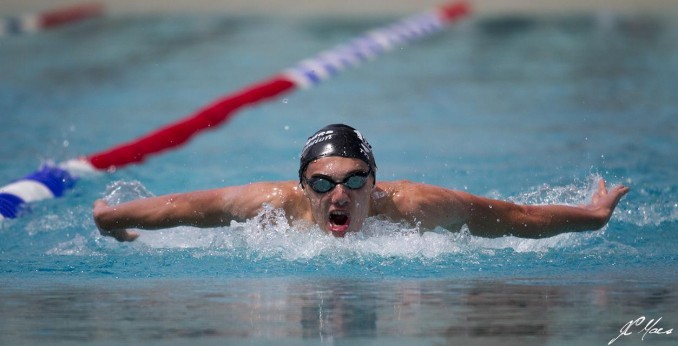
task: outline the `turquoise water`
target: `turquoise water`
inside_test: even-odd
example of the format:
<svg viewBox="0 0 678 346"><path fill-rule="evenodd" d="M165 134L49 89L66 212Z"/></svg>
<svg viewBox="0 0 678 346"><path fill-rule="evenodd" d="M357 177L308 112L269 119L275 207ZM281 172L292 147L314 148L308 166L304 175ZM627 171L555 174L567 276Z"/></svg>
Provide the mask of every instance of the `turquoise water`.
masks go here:
<svg viewBox="0 0 678 346"><path fill-rule="evenodd" d="M200 137L179 150L157 156L140 165L105 174L83 177L64 198L36 203L21 218L0 224L0 344L368 344L608 344L626 323L644 316L666 330L678 327L677 226L678 83L678 26L672 18L597 14L572 17L520 17L478 18L433 37L400 49L305 92L297 92L244 111L227 124ZM172 17L138 16L105 18L54 31L3 39L0 45L0 136L0 185L34 171L42 162L57 162L103 150L185 116L221 96L278 72L305 58L395 18L325 18L296 20L179 15ZM180 228L143 234L137 242L125 245L99 236L91 219L91 203L102 196L114 202L145 196L239 184L261 180L295 179L299 151L307 136L325 124L343 121L360 129L373 145L379 166L378 179L410 179L523 203L586 203L599 177L632 187L605 229L536 240L512 238L487 239L438 230L420 235L415 228L370 219L362 232L342 240L273 223L246 222L217 229ZM642 325L614 344L676 344L676 334L643 334ZM284 217L269 210L273 221Z"/></svg>

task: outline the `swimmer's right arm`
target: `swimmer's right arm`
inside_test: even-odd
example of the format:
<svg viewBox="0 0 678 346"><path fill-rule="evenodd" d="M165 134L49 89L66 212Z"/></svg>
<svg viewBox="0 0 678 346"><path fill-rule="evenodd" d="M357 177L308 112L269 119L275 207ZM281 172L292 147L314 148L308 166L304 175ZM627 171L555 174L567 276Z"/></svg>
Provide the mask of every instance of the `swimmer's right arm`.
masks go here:
<svg viewBox="0 0 678 346"><path fill-rule="evenodd" d="M257 215L265 202L279 208L284 198L281 193L275 193L282 190L274 183L258 183L247 185L161 196L136 200L112 206L101 200L94 201L93 216L96 225L102 235L112 237L119 241L133 241L140 235L136 232L128 230L134 228L138 229L153 230L180 226L209 227L215 227L228 225L233 221L243 221Z"/></svg>
<svg viewBox="0 0 678 346"><path fill-rule="evenodd" d="M135 200L117 205L109 206L104 200L97 200L94 204L93 215L95 223L102 235L112 237L119 241L133 241L138 237L138 233L127 229L132 228L150 230L154 230L184 225L199 226L197 227L219 226L218 220L225 220L228 215L224 215L220 218L215 217L220 208L219 204L220 196L219 190L209 190L179 194L175 194Z"/></svg>

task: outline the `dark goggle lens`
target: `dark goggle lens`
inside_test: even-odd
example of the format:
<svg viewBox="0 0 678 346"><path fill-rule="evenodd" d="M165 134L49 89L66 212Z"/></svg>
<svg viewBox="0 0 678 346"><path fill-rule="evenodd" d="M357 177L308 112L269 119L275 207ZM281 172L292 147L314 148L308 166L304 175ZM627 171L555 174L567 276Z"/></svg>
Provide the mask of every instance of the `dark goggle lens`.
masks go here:
<svg viewBox="0 0 678 346"><path fill-rule="evenodd" d="M370 173L357 173L347 177L343 182L335 182L327 178L317 177L309 179L308 182L310 186L315 192L320 193L325 193L330 191L338 184L342 184L350 189L355 190L362 188L365 184Z"/></svg>
<svg viewBox="0 0 678 346"><path fill-rule="evenodd" d="M316 178L318 179L313 179L309 181L309 183L312 189L316 192L321 193L325 193L333 189L335 185L334 183L326 179L322 178Z"/></svg>
<svg viewBox="0 0 678 346"><path fill-rule="evenodd" d="M353 175L349 177L348 177L343 184L350 189L356 190L362 188L365 184L367 180L367 176L365 175Z"/></svg>

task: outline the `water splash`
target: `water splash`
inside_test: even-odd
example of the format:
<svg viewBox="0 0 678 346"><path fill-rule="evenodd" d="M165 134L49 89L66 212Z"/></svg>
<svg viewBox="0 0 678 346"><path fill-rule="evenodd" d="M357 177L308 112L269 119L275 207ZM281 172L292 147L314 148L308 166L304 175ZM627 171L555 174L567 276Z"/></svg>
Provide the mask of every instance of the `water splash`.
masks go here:
<svg viewBox="0 0 678 346"><path fill-rule="evenodd" d="M497 193L493 193L495 198L502 199L506 199L521 204L548 204L583 205L589 203L592 195L597 190L598 182L602 177L599 175L590 175L583 180L576 180L570 184L562 186L552 186L548 184L543 184L530 191L511 197L503 197Z"/></svg>
<svg viewBox="0 0 678 346"><path fill-rule="evenodd" d="M669 188L662 188L644 187L631 192L638 196L639 201L634 203L623 203L618 214L619 219L625 222L633 224L640 227L649 226L659 226L665 223L669 223L678 221L678 197L676 197L677 192L673 189Z"/></svg>
<svg viewBox="0 0 678 346"><path fill-rule="evenodd" d="M419 228L374 218L367 219L361 232L348 234L345 238L336 238L324 232L316 225L298 224L289 225L283 210L266 207L256 218L240 223L234 222L228 227L209 229L200 229L189 227L179 227L169 230L144 232L135 245L143 247L142 251L152 252L164 249L192 249L195 256L237 256L256 261L275 259L287 261L306 261L321 259L337 264L356 261L361 262L390 259L434 261L450 256L460 255L464 257L494 256L507 251L519 253L546 253L550 251L577 248L588 243L601 235L594 233L577 234L571 233L544 239L525 239L514 237L506 237L491 239L473 236L466 229L461 232L452 233L443 229L421 232Z"/></svg>
<svg viewBox="0 0 678 346"><path fill-rule="evenodd" d="M120 180L114 182L107 186L103 199L110 205L115 205L137 199L152 197L155 196L149 191L146 188L140 181L124 181Z"/></svg>
<svg viewBox="0 0 678 346"><path fill-rule="evenodd" d="M613 221L619 221L641 227L646 226L659 226L663 224L678 221L678 199L673 188L656 188L647 186L636 189L632 188L630 193L622 199L613 216ZM577 180L571 184L563 186L552 186L544 184L530 191L515 196L503 197L497 192L492 192L492 198L505 199L522 204L549 204L584 205L590 202L591 197L598 188L598 181L603 177L597 174L591 174L583 180Z"/></svg>
<svg viewBox="0 0 678 346"><path fill-rule="evenodd" d="M142 236L125 251L152 255L168 251L188 250L194 258L217 256L232 258L240 258L251 261L277 260L291 262L307 262L319 259L337 264L352 262L386 261L393 259L409 261L413 260L431 263L451 257L462 257L472 261L481 258L501 256L506 253L539 254L567 251L592 254L631 253L636 251L633 247L607 238L605 231L599 232L567 233L544 239L524 239L510 236L492 239L472 236L467 229L453 233L443 229L423 232L417 227L375 218L368 218L361 232L348 234L346 238L336 238L323 232L318 226L297 222L289 224L283 211L266 205L256 217L244 222L233 222L227 227L204 229L183 226L159 231L142 231ZM584 181L579 181L570 185L551 187L543 185L520 195L507 198L519 203L538 204L555 203L576 205L586 203L597 186L598 176L590 176ZM94 254L120 251L121 245L109 238L102 238L94 232L90 236L97 241L87 242L79 237L58 244L48 253L65 255ZM141 183L118 181L107 187L104 199L113 204L139 198L153 196Z"/></svg>

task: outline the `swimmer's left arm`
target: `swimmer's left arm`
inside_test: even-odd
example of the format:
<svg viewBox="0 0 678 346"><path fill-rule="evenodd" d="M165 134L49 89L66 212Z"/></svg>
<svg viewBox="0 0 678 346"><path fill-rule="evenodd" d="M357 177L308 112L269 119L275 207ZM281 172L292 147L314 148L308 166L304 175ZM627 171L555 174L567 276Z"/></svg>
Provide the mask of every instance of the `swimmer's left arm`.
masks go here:
<svg viewBox="0 0 678 346"><path fill-rule="evenodd" d="M590 204L583 206L551 205L522 205L480 197L462 193L467 205L467 217L466 222L472 234L488 237L498 237L506 235L528 238L547 238L561 233L593 230L597 230L605 226L609 220L620 199L629 191L628 187L622 186L615 186L609 192L606 187L605 181L601 178L597 191L593 196Z"/></svg>
<svg viewBox="0 0 678 346"><path fill-rule="evenodd" d="M402 218L428 229L438 226L457 231L465 223L472 234L485 237L498 237L509 235L527 238L541 238L550 237L561 233L600 229L608 222L618 202L629 191L627 187L617 186L608 191L602 178L598 190L594 195L590 204L581 207L562 205L523 205L476 196L462 191L450 190L430 185L409 183L401 184L398 190L408 198L400 198L395 201Z"/></svg>

